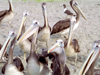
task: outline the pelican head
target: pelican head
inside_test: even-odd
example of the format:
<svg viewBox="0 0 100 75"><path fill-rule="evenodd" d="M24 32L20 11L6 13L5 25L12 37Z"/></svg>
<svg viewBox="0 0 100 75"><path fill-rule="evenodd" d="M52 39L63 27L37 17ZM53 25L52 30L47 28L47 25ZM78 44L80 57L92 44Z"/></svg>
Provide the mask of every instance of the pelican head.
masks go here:
<svg viewBox="0 0 100 75"><path fill-rule="evenodd" d="M36 20L34 20L32 24L21 37L17 42L18 45L20 42L25 40L32 35L38 31L39 26L39 22Z"/></svg>
<svg viewBox="0 0 100 75"><path fill-rule="evenodd" d="M66 6L67 5L63 4L63 7L66 8Z"/></svg>
<svg viewBox="0 0 100 75"><path fill-rule="evenodd" d="M29 14L26 10L23 12L23 16L28 16Z"/></svg>
<svg viewBox="0 0 100 75"><path fill-rule="evenodd" d="M8 37L1 50L0 51L0 60L5 53L7 49L8 45L9 44L11 40L15 38L16 34L13 30L9 31Z"/></svg>
<svg viewBox="0 0 100 75"><path fill-rule="evenodd" d="M74 9L78 10L84 19L86 20L86 19L83 13L78 4L78 3L73 0L70 1L72 1L72 5Z"/></svg>
<svg viewBox="0 0 100 75"><path fill-rule="evenodd" d="M42 8L45 9L47 8L46 3L44 1L42 4Z"/></svg>
<svg viewBox="0 0 100 75"><path fill-rule="evenodd" d="M64 47L64 43L63 40L60 39L55 42L57 43L53 45L50 49L49 51L48 49L48 54L50 52L54 52L58 54L60 54L62 51L59 49L55 49L58 47L64 48L62 47Z"/></svg>

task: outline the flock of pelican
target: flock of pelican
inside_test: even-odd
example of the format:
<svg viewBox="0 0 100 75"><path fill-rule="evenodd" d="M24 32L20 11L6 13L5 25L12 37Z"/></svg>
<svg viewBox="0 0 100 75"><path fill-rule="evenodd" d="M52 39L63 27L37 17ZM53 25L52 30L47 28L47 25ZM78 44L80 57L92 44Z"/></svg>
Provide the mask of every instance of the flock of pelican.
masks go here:
<svg viewBox="0 0 100 75"><path fill-rule="evenodd" d="M24 53L24 61L28 62L27 63L26 70L27 71L29 75L70 75L70 71L66 64L66 57L69 56L67 57L75 56L75 64L76 66L77 59L77 55L80 51L79 49L79 45L77 39L72 39L72 35L74 30L78 27L80 19L80 14L86 21L86 19L82 11L79 7L78 3L73 0L70 0L70 4L71 8L75 11L76 14L74 14L70 11L67 9L65 4L63 4L64 8L64 13L71 16L71 18L69 18L62 20L59 21L51 28L48 21L47 11L47 7L46 3L42 3L42 7L44 20L44 26L42 27L39 26L39 22L36 20L34 20L31 26L26 30L25 29L25 22L27 19L28 13L27 11L23 12L23 16L21 24L19 28L18 34L13 30L9 31L8 37L5 42L3 46L0 43L0 60L3 61L7 61L2 68L1 72L5 75L25 75L24 72L24 66L20 58L17 58L13 59L13 53L15 45L15 44L19 45L19 46ZM90 53L87 58L77 75L94 75L94 68L95 64L100 52L100 40L94 42ZM0 24L5 23L5 22L8 23L13 27L10 22L11 22L14 13L13 10L12 0L8 0L9 5L9 9L7 10L0 11ZM49 45L50 36L54 34L56 35L56 33L60 33L61 35L65 36L65 40L59 39L56 42L51 48L48 47ZM41 53L40 55L37 51L38 46L37 41L42 41L46 43L46 45L47 49L42 48L40 51L41 51ZM30 54L28 55L30 56L26 57L26 53ZM67 33L69 33L68 36L68 38L66 38ZM7 52L7 51L9 51L8 55Z"/></svg>

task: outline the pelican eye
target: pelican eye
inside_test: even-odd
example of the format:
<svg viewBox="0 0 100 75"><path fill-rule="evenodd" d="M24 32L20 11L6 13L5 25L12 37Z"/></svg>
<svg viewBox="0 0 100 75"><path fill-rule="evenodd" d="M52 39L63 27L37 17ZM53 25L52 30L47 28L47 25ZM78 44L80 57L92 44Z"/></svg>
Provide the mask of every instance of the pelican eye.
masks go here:
<svg viewBox="0 0 100 75"><path fill-rule="evenodd" d="M95 46L98 47L98 45Z"/></svg>

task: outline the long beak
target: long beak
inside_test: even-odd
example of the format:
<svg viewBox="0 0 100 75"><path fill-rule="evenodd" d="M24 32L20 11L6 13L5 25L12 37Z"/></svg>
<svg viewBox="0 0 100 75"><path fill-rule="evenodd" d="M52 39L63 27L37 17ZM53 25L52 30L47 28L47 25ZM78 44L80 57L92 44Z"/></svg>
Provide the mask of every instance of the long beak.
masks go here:
<svg viewBox="0 0 100 75"><path fill-rule="evenodd" d="M27 18L28 17L24 16L23 17L19 30L19 31L17 35L17 40L21 34L22 28Z"/></svg>
<svg viewBox="0 0 100 75"><path fill-rule="evenodd" d="M34 25L31 25L28 29L21 37L17 42L18 45L20 42L25 40L32 35L38 30L39 26L34 27Z"/></svg>
<svg viewBox="0 0 100 75"><path fill-rule="evenodd" d="M73 7L79 11L85 20L86 20L86 19L82 11L79 6L74 4Z"/></svg>
<svg viewBox="0 0 100 75"><path fill-rule="evenodd" d="M0 61L1 59L4 55L6 51L10 41L12 39L12 35L9 35L7 39L2 48L0 51Z"/></svg>
<svg viewBox="0 0 100 75"><path fill-rule="evenodd" d="M77 74L80 75L85 75L85 74L88 70L92 63L94 62L98 55L100 51L100 48L96 48L92 49L92 50L84 63L79 73Z"/></svg>
<svg viewBox="0 0 100 75"><path fill-rule="evenodd" d="M56 47L60 46L59 43L57 43L51 47L48 51L48 53L49 53L55 49Z"/></svg>

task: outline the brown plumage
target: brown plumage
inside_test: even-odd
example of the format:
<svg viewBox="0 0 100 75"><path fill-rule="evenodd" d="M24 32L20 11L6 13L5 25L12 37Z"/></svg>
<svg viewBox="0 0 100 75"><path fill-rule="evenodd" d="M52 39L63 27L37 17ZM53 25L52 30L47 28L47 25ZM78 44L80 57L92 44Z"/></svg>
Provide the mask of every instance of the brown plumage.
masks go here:
<svg viewBox="0 0 100 75"><path fill-rule="evenodd" d="M73 48L74 48L75 52L80 52L79 47L78 41L75 39L74 38L70 44ZM66 39L64 43L64 47L66 47L68 42L68 39Z"/></svg>
<svg viewBox="0 0 100 75"><path fill-rule="evenodd" d="M7 10L0 11L0 24L3 23L9 23L11 27L13 27L10 23L13 17L14 13L13 11L12 0L8 0L9 5L9 9Z"/></svg>
<svg viewBox="0 0 100 75"><path fill-rule="evenodd" d="M0 43L0 51L2 47L2 46Z"/></svg>

